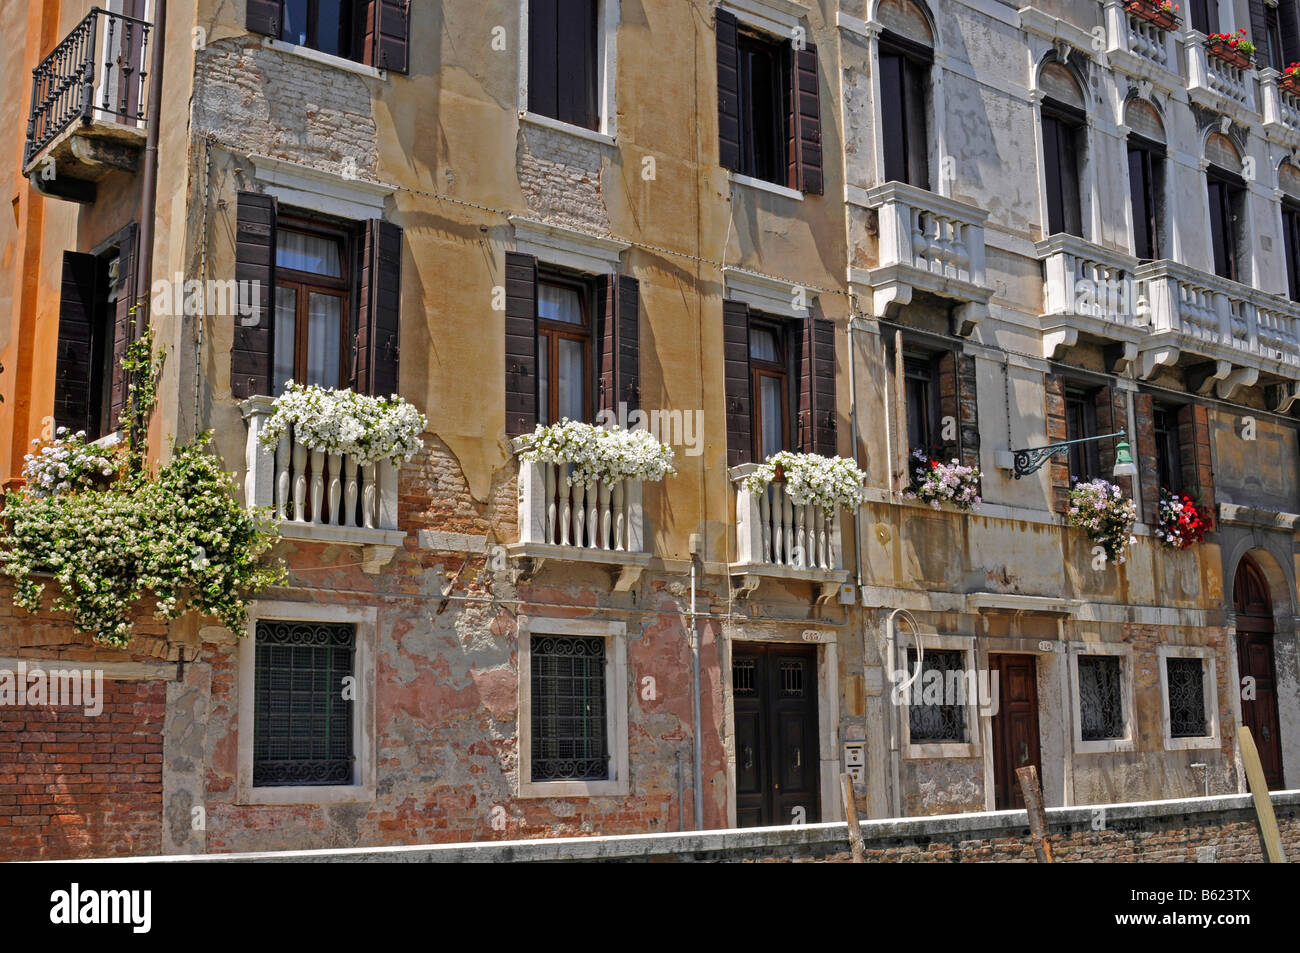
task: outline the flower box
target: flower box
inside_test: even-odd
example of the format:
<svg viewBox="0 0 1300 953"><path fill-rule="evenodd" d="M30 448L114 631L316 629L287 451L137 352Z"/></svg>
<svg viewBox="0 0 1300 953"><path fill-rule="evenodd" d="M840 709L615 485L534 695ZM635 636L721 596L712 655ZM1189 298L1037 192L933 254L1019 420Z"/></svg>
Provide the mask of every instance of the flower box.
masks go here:
<svg viewBox="0 0 1300 953"><path fill-rule="evenodd" d="M941 504L948 503L962 510L978 509L982 501L980 494L980 483L982 475L978 468L963 465L955 458L948 464L927 455L922 450L915 450L912 455L913 465L912 482L905 494L908 499L917 499L928 504L936 510L941 508Z"/></svg>
<svg viewBox="0 0 1300 953"><path fill-rule="evenodd" d="M1252 57L1255 50L1253 43L1246 39L1244 30L1239 30L1237 34L1212 34L1208 37L1205 49L1207 54L1242 70L1250 70L1253 66Z"/></svg>
<svg viewBox="0 0 1300 953"><path fill-rule="evenodd" d="M1127 0L1125 7L1126 11L1164 30L1173 30L1177 28L1180 22L1176 12L1179 6L1166 1L1162 3L1158 0Z"/></svg>
<svg viewBox="0 0 1300 953"><path fill-rule="evenodd" d="M1281 89L1294 96L1300 97L1300 69L1295 72L1284 72L1279 79L1278 84Z"/></svg>

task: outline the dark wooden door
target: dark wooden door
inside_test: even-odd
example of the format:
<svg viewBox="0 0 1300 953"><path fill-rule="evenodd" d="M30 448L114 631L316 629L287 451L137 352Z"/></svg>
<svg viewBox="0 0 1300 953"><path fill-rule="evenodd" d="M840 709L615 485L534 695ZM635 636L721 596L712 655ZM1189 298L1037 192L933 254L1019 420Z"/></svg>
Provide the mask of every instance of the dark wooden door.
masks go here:
<svg viewBox="0 0 1300 953"><path fill-rule="evenodd" d="M732 659L736 753L737 824L741 827L781 825L795 822L797 808L803 808L805 822L819 822L819 754L816 647L736 642Z"/></svg>
<svg viewBox="0 0 1300 953"><path fill-rule="evenodd" d="M1015 771L1019 768L1033 764L1041 772L1035 656L1019 654L1001 654L989 656L990 671L998 675L998 708L992 722L992 737L996 810L1025 808L1023 797Z"/></svg>
<svg viewBox="0 0 1300 953"><path fill-rule="evenodd" d="M1271 597L1263 573L1254 561L1245 556L1238 567L1234 581L1234 606L1237 616L1237 645L1239 676L1244 680L1248 677L1254 680L1254 699L1241 699L1242 721L1250 730L1259 753L1267 784L1271 790L1284 788L1273 648L1274 627ZM1245 682L1236 687L1239 692L1244 690Z"/></svg>

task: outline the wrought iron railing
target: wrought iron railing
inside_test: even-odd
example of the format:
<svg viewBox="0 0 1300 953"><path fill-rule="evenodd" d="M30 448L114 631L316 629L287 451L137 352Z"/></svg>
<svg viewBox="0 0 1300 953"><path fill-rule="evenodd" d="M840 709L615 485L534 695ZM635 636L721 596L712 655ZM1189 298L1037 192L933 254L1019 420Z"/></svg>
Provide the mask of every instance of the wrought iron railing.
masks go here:
<svg viewBox="0 0 1300 953"><path fill-rule="evenodd" d="M151 25L142 20L94 8L33 71L33 85L24 162L28 162L75 121L86 123L98 119L132 125L144 124L146 105L148 41Z"/></svg>

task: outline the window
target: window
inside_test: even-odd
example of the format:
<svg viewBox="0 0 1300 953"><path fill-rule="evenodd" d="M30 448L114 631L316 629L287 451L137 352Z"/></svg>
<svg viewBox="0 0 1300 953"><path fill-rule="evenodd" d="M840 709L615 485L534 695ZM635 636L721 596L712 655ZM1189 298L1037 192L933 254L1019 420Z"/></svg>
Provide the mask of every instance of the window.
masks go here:
<svg viewBox="0 0 1300 953"><path fill-rule="evenodd" d="M926 101L931 54L927 48L901 38L881 38L879 58L885 170L883 180L902 182L928 190L930 186L928 163L927 124L928 111Z"/></svg>
<svg viewBox="0 0 1300 953"><path fill-rule="evenodd" d="M1276 70L1281 71L1287 65L1284 60L1284 49L1282 41L1278 8L1264 3L1263 7L1265 27L1263 40L1260 44L1260 55L1259 66L1264 67L1271 67Z"/></svg>
<svg viewBox="0 0 1300 953"><path fill-rule="evenodd" d="M1284 251L1286 259L1289 297L1294 301L1300 301L1300 203L1283 199L1282 212Z"/></svg>
<svg viewBox="0 0 1300 953"><path fill-rule="evenodd" d="M587 129L598 130L600 126L598 51L598 0L528 0L528 76L527 107L529 111Z"/></svg>
<svg viewBox="0 0 1300 953"><path fill-rule="evenodd" d="M1086 742L1124 738L1125 732L1121 678L1121 666L1119 656L1079 655L1077 662L1081 739Z"/></svg>
<svg viewBox="0 0 1300 953"><path fill-rule="evenodd" d="M1082 237L1082 219L1080 195L1079 158L1083 147L1085 118L1080 110L1062 103L1049 100L1044 102L1042 109L1042 127L1047 199L1048 234L1066 233Z"/></svg>
<svg viewBox="0 0 1300 953"><path fill-rule="evenodd" d="M1243 219L1245 190L1239 177L1212 166L1207 172L1207 184L1210 219L1210 234L1215 272L1218 276L1235 281L1241 280L1240 244L1241 238L1239 228Z"/></svg>
<svg viewBox="0 0 1300 953"><path fill-rule="evenodd" d="M1219 32L1218 17L1218 0L1191 0L1190 5L1191 27L1204 34Z"/></svg>
<svg viewBox="0 0 1300 953"><path fill-rule="evenodd" d="M1171 739L1203 737L1209 733L1205 700L1205 680L1203 659L1196 657L1169 657L1165 658L1169 713L1169 731Z"/></svg>
<svg viewBox="0 0 1300 953"><path fill-rule="evenodd" d="M928 356L904 356L904 380L907 418L909 461L912 455L919 452L928 457L937 456L939 451L940 421L938 390L934 360Z"/></svg>
<svg viewBox="0 0 1300 953"><path fill-rule="evenodd" d="M1065 393L1067 440L1072 441L1097 436L1096 394L1077 388L1066 388ZM1101 472L1098 442L1094 441L1075 444L1069 449L1069 466L1071 479L1083 482L1094 480L1100 476Z"/></svg>
<svg viewBox="0 0 1300 953"><path fill-rule="evenodd" d="M1165 406L1156 406L1153 411L1153 429L1160 486L1166 488L1172 493L1181 492L1182 480L1180 445L1176 409Z"/></svg>
<svg viewBox="0 0 1300 953"><path fill-rule="evenodd" d="M584 421L591 419L591 383L590 356L592 339L591 324L591 289L584 283L556 278L539 280L537 288L537 339L539 422L547 425L565 419Z"/></svg>
<svg viewBox="0 0 1300 953"><path fill-rule="evenodd" d="M547 634L530 636L531 713L531 757L530 774L532 782L608 780L610 775L606 707L606 639L597 637L568 637Z"/></svg>
<svg viewBox="0 0 1300 953"><path fill-rule="evenodd" d="M349 292L347 236L339 232L281 222L276 233L274 364L273 385L278 396L287 380L327 387L343 387L347 379Z"/></svg>
<svg viewBox="0 0 1300 953"><path fill-rule="evenodd" d="M754 414L753 429L757 459L764 459L778 452L791 449L789 391L790 365L789 361L790 337L785 327L779 323L751 320L749 336L752 405Z"/></svg>
<svg viewBox="0 0 1300 953"><path fill-rule="evenodd" d="M1134 253L1141 260L1153 260L1161 257L1160 233L1161 198L1164 190L1164 174L1163 147L1135 136L1130 136L1128 147L1129 179L1133 221Z"/></svg>
<svg viewBox="0 0 1300 953"><path fill-rule="evenodd" d="M968 698L968 685L963 651L928 649L924 652L921 677L908 688L909 743L913 745L927 743L966 743L966 727L963 709L976 699ZM916 651L908 649L908 675L916 670Z"/></svg>
<svg viewBox="0 0 1300 953"><path fill-rule="evenodd" d="M787 141L787 114L790 86L789 63L786 43L752 33L741 32L738 37L739 60L740 156L739 173L770 182L786 184L788 177L786 157Z"/></svg>
<svg viewBox="0 0 1300 953"><path fill-rule="evenodd" d="M283 23L280 37L287 42L350 59L362 60L362 46L365 35L365 20L368 5L360 0L283 0Z"/></svg>
<svg viewBox="0 0 1300 953"><path fill-rule="evenodd" d="M345 679L352 679L355 667L356 625L313 622L257 621L256 626L253 738L253 786L349 785L354 782L353 720L351 696L345 695Z"/></svg>

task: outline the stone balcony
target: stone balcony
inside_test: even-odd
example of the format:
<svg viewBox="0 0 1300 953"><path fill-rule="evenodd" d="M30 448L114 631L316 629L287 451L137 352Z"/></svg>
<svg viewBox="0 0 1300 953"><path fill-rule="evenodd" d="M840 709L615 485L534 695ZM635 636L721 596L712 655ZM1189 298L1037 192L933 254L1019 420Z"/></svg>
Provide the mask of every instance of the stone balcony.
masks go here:
<svg viewBox="0 0 1300 953"><path fill-rule="evenodd" d="M363 465L348 456L308 450L285 435L274 449L263 446L260 438L275 409L271 397L250 397L241 406L247 426L245 496L248 507L270 507L283 539L363 548L363 570L375 574L389 562L407 535L398 528L397 497L397 467L388 461Z"/></svg>
<svg viewBox="0 0 1300 953"><path fill-rule="evenodd" d="M1182 80L1177 28L1164 29L1128 11L1120 0L1108 0L1104 10L1108 61L1118 69L1141 80L1146 80L1167 92L1182 85Z"/></svg>
<svg viewBox="0 0 1300 953"><path fill-rule="evenodd" d="M1191 31L1186 40L1188 71L1188 97L1194 103L1217 111L1235 115L1244 112L1252 113L1257 111L1255 92L1254 70L1239 68L1207 53L1205 36Z"/></svg>
<svg viewBox="0 0 1300 953"><path fill-rule="evenodd" d="M1204 393L1213 385L1219 397L1226 399L1241 385L1252 386L1263 376L1280 387L1275 403L1291 406L1300 377L1300 305L1284 297L1271 294L1163 259L1136 268L1141 307L1149 314L1149 335L1139 344L1138 371L1143 378L1152 377L1160 366L1182 362L1189 365L1189 386Z"/></svg>
<svg viewBox="0 0 1300 953"><path fill-rule="evenodd" d="M732 574L747 577L741 590L753 590L763 576L822 583L824 596L832 595L847 578L843 560L840 512L836 509L828 510L812 504L797 505L789 498L782 482L772 482L761 492L752 492L744 481L757 470L758 465L750 463L731 468L729 475L736 488L736 560L728 566Z"/></svg>
<svg viewBox="0 0 1300 953"><path fill-rule="evenodd" d="M899 182L889 182L871 189L846 186L846 200L850 206L853 262L875 260L874 267L849 267L848 281L870 288L874 314L893 316L919 292L945 299L952 305L954 330L965 337L986 313L992 290L986 286L984 227L988 212L943 196Z"/></svg>
<svg viewBox="0 0 1300 953"><path fill-rule="evenodd" d="M511 556L531 558L537 566L544 560L553 559L605 564L618 570L614 591L628 591L650 561L642 499L642 482L628 479L609 483L602 481L591 486L569 482L571 466L520 460L518 483L518 542L506 547ZM516 455L528 447L526 437L513 442Z"/></svg>
<svg viewBox="0 0 1300 953"><path fill-rule="evenodd" d="M1048 359L1056 358L1060 349L1074 346L1081 337L1102 343L1108 352L1112 371L1123 370L1136 358L1140 342L1149 335L1149 317L1139 305L1134 275L1138 259L1067 234L1058 234L1038 243L1036 248L1044 269L1044 308L1040 318L1043 335L1043 356Z"/></svg>
<svg viewBox="0 0 1300 953"><path fill-rule="evenodd" d="M1260 71L1260 94L1266 130L1276 139L1293 149L1300 149L1300 97L1281 85L1279 74L1272 69Z"/></svg>

